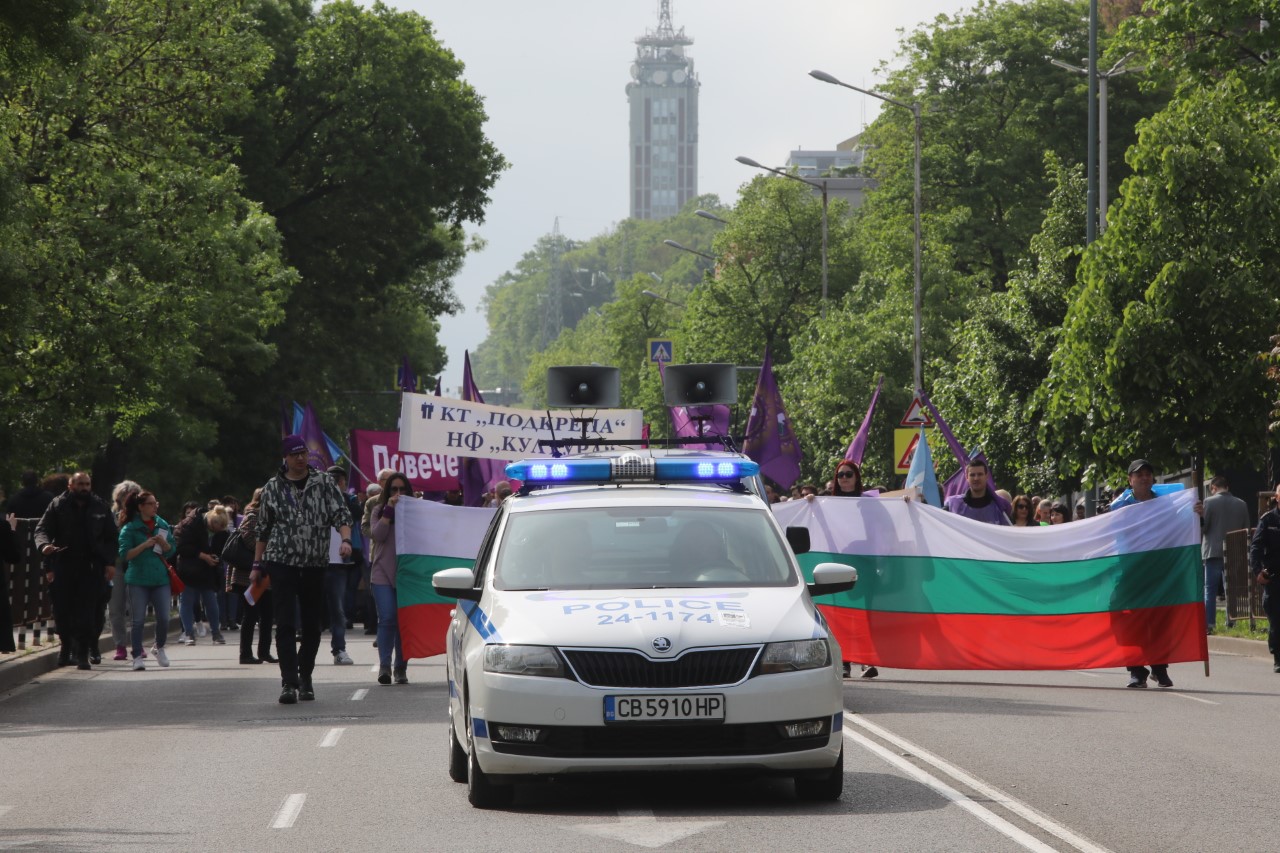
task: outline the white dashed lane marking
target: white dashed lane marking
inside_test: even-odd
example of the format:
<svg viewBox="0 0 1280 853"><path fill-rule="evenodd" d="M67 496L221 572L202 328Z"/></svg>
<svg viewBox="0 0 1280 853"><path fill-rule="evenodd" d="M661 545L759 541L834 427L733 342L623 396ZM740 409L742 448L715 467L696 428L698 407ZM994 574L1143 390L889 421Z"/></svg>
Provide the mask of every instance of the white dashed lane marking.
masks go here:
<svg viewBox="0 0 1280 853"><path fill-rule="evenodd" d="M276 814L270 827L274 829L286 829L291 828L298 817L306 799L306 793L296 793L288 796Z"/></svg>
<svg viewBox="0 0 1280 853"><path fill-rule="evenodd" d="M363 700L370 690L367 688L361 688L354 692L351 698L352 701L358 701Z"/></svg>
<svg viewBox="0 0 1280 853"><path fill-rule="evenodd" d="M329 730L328 732L319 744L319 747L323 748L335 746L345 731L344 727L337 727Z"/></svg>

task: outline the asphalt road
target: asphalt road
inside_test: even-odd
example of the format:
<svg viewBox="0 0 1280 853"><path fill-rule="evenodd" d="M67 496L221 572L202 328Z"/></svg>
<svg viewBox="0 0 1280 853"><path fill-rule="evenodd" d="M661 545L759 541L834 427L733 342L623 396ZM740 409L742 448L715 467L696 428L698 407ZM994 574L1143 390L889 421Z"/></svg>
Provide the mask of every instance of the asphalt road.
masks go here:
<svg viewBox="0 0 1280 853"><path fill-rule="evenodd" d="M356 666L334 667L322 648L316 702L280 707L275 667L238 665L236 645L171 647L172 667L133 673L126 663L107 662L88 673L63 668L0 696L0 850L81 851L435 850L468 851L732 850L1185 851L1275 849L1274 796L1280 777L1271 747L1280 710L1280 678L1265 659L1215 654L1211 679L1199 664L1174 665L1172 690L1127 690L1124 671L983 673L885 671L876 681L853 680L846 688L846 786L839 803L798 803L788 781L664 776L619 783L596 780L519 787L512 810L485 813L468 807L464 788L446 777L446 687L440 658L411 664L409 686L379 686L371 669L377 658L367 636L348 637Z"/></svg>

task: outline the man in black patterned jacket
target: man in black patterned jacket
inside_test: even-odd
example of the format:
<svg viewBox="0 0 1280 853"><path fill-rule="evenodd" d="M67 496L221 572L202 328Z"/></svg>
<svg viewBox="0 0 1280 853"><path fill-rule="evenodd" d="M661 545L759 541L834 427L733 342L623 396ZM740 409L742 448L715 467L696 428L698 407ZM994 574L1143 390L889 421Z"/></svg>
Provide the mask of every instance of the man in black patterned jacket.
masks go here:
<svg viewBox="0 0 1280 853"><path fill-rule="evenodd" d="M344 559L350 555L352 519L345 500L331 476L308 464L308 448L300 435L288 435L281 444L284 461L277 475L264 485L259 510L255 559L250 576L254 581L265 572L273 592L277 647L283 687L278 701L284 705L315 698L312 676L320 643L325 573L329 564L330 528L337 528L342 539L339 553ZM296 646L299 611L301 615L301 647Z"/></svg>

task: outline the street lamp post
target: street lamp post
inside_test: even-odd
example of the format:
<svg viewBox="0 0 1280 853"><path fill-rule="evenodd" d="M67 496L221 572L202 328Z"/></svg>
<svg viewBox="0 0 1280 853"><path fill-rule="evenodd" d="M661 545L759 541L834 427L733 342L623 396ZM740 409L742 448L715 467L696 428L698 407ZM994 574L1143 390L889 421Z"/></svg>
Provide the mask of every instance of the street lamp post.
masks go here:
<svg viewBox="0 0 1280 853"><path fill-rule="evenodd" d="M810 76L820 81L843 87L911 111L914 119L914 294L913 303L914 337L913 354L914 382L916 390L923 390L921 338L922 325L921 224L921 109L919 102L909 104L872 91L848 84L823 71L812 70Z"/></svg>
<svg viewBox="0 0 1280 853"><path fill-rule="evenodd" d="M1096 73L1098 84L1098 99L1097 180L1096 197L1098 201L1097 216L1097 233L1099 237L1105 232L1107 226L1108 190L1108 92L1110 79L1128 72L1145 70L1143 66L1129 68L1124 65L1133 54L1130 53L1117 62L1109 71ZM1065 70L1088 75L1087 69L1050 57L1050 63Z"/></svg>
<svg viewBox="0 0 1280 853"><path fill-rule="evenodd" d="M729 225L728 221L714 214L702 209L698 209L694 211L696 216L716 222L725 225Z"/></svg>
<svg viewBox="0 0 1280 853"><path fill-rule="evenodd" d="M736 161L750 167L759 169L801 182L821 190L822 208L821 258L822 270L821 311L825 318L828 294L828 188L826 179L819 182L807 179L783 170L763 165L752 159L744 156L737 156Z"/></svg>

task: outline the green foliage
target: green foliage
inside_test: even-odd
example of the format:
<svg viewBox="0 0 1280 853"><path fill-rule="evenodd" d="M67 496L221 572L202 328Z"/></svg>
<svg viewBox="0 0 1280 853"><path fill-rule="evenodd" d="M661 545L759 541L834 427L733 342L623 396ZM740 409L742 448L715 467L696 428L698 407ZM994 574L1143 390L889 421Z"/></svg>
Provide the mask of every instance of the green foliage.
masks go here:
<svg viewBox="0 0 1280 853"><path fill-rule="evenodd" d="M1045 416L1034 395L1047 374L1079 265L1079 212L1085 204L1086 183L1081 167L1068 168L1052 154L1047 154L1046 170L1055 187L1042 229L1031 241L1031 255L1013 272L1007 291L975 299L970 317L956 328L954 358L932 362L937 372L932 399L969 450L984 448L1002 485L1018 485L1020 491L1032 494L1062 493L1079 487L1076 481L1060 477L1055 458L1044 449L1036 433Z"/></svg>
<svg viewBox="0 0 1280 853"><path fill-rule="evenodd" d="M399 409L390 382L403 354L419 374L430 375L443 366L444 354L437 340L438 316L459 309L450 282L468 248L461 225L482 220L488 193L506 163L482 131L486 116L480 95L462 78L463 64L436 38L431 23L414 13L398 12L378 2L366 9L351 2L331 2L313 13L308 2L264 2L258 6L259 24L275 50L275 59L254 91L254 103L228 124L228 133L239 139L237 162L246 176L247 192L275 217L289 262L302 275L286 306L286 319L267 339L280 354L269 384L245 374L235 388L237 403L228 420L239 428L221 433L218 448L233 483L255 482L272 463L279 399L313 400L324 428L339 441L352 426L391 426Z"/></svg>
<svg viewBox="0 0 1280 853"><path fill-rule="evenodd" d="M229 106L243 103L270 55L234 2L212 2L182 9L160 0L119 0L89 6L76 24L85 34L85 54L72 69L50 59L30 64L5 92L9 130L4 171L11 203L2 226L6 232L0 301L0 389L6 429L0 433L0 456L14 468L86 464L131 441L143 456L162 460L155 486L190 486L211 412L228 400L220 363L254 352L266 328L276 322L294 275L281 262L279 235L259 207L241 197L238 172L225 161L208 156L218 148L203 130ZM165 436L163 458L148 441L144 424L162 416L180 424Z"/></svg>
<svg viewBox="0 0 1280 853"><path fill-rule="evenodd" d="M1129 155L1135 173L1122 187L1122 202L1107 234L1086 255L1081 271L1082 285L1064 323L1062 344L1042 393L1050 416L1045 432L1048 446L1060 453L1065 464L1106 463L1112 473L1123 460L1140 454L1160 467L1182 467L1188 453L1197 453L1215 467L1245 462L1261 452L1263 432L1258 426L1267 406L1267 384L1256 354L1280 321L1273 276L1280 259L1280 217L1276 208L1280 187L1280 140L1274 102L1254 100L1236 74L1229 72L1213 87L1186 89L1159 115L1142 125L1138 144Z"/></svg>

